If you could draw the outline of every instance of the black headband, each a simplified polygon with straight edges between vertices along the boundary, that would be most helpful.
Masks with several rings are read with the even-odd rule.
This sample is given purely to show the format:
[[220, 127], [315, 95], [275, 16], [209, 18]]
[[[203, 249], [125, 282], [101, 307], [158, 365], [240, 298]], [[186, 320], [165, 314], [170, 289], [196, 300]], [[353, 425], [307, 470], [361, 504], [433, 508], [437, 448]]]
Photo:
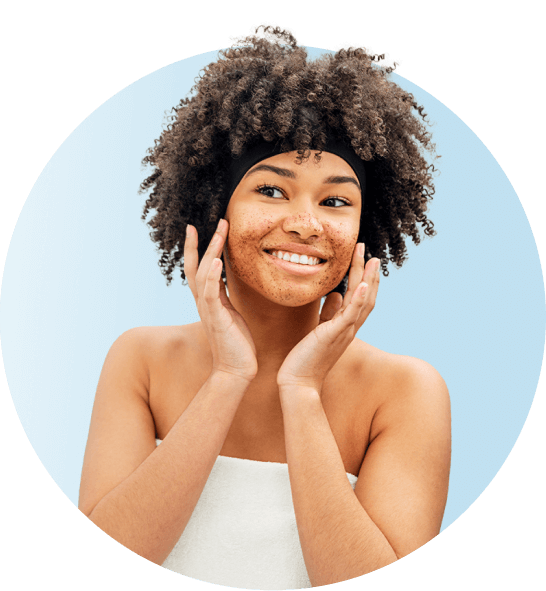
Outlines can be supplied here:
[[[269, 142], [263, 141], [250, 147], [237, 159], [232, 159], [229, 169], [229, 191], [228, 195], [230, 198], [235, 189], [249, 169], [259, 162], [283, 152], [280, 147], [280, 142]], [[351, 167], [356, 175], [360, 185], [362, 198], [362, 205], [363, 207], [366, 187], [366, 174], [364, 161], [357, 155], [353, 149], [340, 140], [329, 139], [325, 147], [322, 151], [334, 154], [346, 161]]]

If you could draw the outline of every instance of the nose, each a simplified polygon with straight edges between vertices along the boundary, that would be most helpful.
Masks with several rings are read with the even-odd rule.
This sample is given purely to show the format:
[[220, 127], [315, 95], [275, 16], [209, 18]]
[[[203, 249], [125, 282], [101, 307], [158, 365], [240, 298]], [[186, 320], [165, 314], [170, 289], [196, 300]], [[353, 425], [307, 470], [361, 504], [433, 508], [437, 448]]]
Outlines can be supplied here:
[[301, 211], [286, 218], [283, 223], [283, 228], [286, 233], [296, 233], [303, 239], [307, 239], [314, 236], [319, 236], [323, 231], [322, 225], [315, 215], [309, 212], [305, 212]]

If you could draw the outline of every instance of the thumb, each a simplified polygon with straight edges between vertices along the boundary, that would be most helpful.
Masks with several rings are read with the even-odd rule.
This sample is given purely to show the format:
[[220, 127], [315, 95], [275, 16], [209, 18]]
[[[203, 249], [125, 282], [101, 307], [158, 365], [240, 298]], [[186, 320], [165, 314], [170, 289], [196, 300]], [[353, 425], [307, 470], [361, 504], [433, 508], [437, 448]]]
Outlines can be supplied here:
[[332, 292], [327, 296], [325, 301], [322, 307], [319, 320], [319, 324], [331, 320], [340, 308], [343, 302], [343, 298], [341, 294], [337, 292]]
[[228, 308], [232, 308], [232, 307], [231, 303], [227, 294], [226, 287], [223, 279], [220, 276], [219, 283], [219, 297], [221, 302], [224, 306]]

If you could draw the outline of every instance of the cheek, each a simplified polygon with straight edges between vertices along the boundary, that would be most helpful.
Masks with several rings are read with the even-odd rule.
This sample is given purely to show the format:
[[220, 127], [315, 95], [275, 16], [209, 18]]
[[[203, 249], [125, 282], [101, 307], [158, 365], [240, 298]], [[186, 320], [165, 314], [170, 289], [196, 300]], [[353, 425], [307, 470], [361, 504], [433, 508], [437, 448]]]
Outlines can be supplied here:
[[341, 281], [345, 275], [350, 266], [353, 254], [358, 238], [359, 228], [352, 224], [345, 226], [333, 225], [329, 225], [327, 229], [332, 249], [334, 255], [331, 261], [331, 273], [333, 274], [332, 281]]
[[256, 264], [263, 238], [276, 228], [278, 220], [266, 212], [233, 211], [231, 216], [226, 218], [230, 223], [227, 246], [228, 262], [230, 269], [236, 276], [247, 284], [253, 286], [272, 298], [290, 305], [301, 305], [326, 294], [337, 286], [346, 274], [350, 266], [359, 231], [358, 224], [350, 223], [343, 225], [323, 222], [324, 234], [322, 241], [328, 243], [327, 249], [334, 254], [327, 269], [302, 291], [302, 287], [299, 282], [292, 283], [288, 277], [281, 283], [272, 280], [268, 273], [264, 276], [264, 264]]
[[228, 220], [230, 223], [227, 245], [228, 256], [232, 267], [236, 271], [239, 276], [242, 272], [245, 276], [252, 273], [252, 264], [245, 264], [245, 261], [251, 261], [249, 255], [257, 256], [262, 237], [267, 234], [273, 225], [273, 221], [269, 216], [255, 212], [243, 212], [235, 216], [233, 214]]

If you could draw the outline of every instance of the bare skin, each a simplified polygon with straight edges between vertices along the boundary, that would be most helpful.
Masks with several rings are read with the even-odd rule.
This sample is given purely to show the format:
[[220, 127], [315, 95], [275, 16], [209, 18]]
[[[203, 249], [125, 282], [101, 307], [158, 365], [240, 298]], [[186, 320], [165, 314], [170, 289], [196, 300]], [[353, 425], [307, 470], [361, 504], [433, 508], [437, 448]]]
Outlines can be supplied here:
[[[267, 461], [286, 462], [282, 413], [277, 382], [278, 371], [290, 351], [318, 325], [322, 296], [337, 285], [346, 274], [353, 260], [359, 228], [362, 199], [356, 176], [347, 162], [332, 154], [323, 153], [318, 164], [312, 158], [298, 165], [292, 152], [267, 159], [249, 170], [232, 195], [225, 217], [218, 230], [226, 271], [230, 302], [243, 319], [255, 349], [257, 372], [240, 405], [222, 449], [222, 455]], [[369, 441], [371, 420], [384, 391], [379, 385], [380, 367], [394, 359], [356, 338], [329, 373], [323, 388], [322, 401], [343, 455], [347, 471], [357, 475]], [[181, 367], [168, 353], [156, 359], [151, 366], [157, 387], [150, 390], [150, 406], [155, 418], [158, 438], [163, 439], [207, 378], [214, 365], [213, 354], [201, 321], [191, 326], [162, 329], [167, 343], [177, 351], [176, 343], [191, 342], [193, 351]], [[309, 277], [292, 274], [272, 264], [263, 250], [285, 243], [294, 243], [313, 247], [327, 260], [318, 274]], [[258, 170], [264, 163], [289, 171], [295, 179], [270, 170]], [[334, 184], [323, 182], [334, 177], [346, 177], [355, 181]], [[180, 382], [189, 384], [181, 396]]]
[[[275, 383], [277, 372], [290, 351], [319, 324], [320, 297], [334, 288], [347, 273], [352, 261], [359, 229], [361, 199], [359, 187], [351, 182], [336, 184], [325, 182], [330, 179], [356, 178], [348, 164], [336, 156], [324, 153], [319, 164], [309, 161], [302, 165], [294, 164], [294, 154], [288, 153], [270, 158], [251, 169], [239, 184], [230, 201], [225, 218], [230, 224], [229, 240], [225, 249], [226, 273], [232, 303], [243, 314], [257, 347], [258, 368], [269, 368]], [[297, 269], [287, 271], [275, 264], [276, 259], [268, 253], [275, 249], [295, 250], [298, 246], [313, 249], [325, 262], [313, 268], [321, 270], [311, 276], [296, 276]], [[342, 298], [334, 293], [328, 301], [327, 309]], [[277, 172], [259, 169], [265, 165], [279, 167]], [[294, 174], [296, 178], [282, 176], [289, 173]], [[358, 286], [357, 280], [351, 291]]]
[[[411, 363], [410, 359], [385, 353], [356, 338], [347, 352], [330, 373], [322, 390], [322, 402], [343, 459], [346, 471], [357, 476], [369, 442], [372, 418], [388, 388], [389, 377], [393, 369], [405, 361]], [[152, 385], [149, 396], [150, 408], [155, 422], [157, 438], [163, 440], [199, 390], [212, 370], [212, 360], [209, 347], [200, 323], [179, 327], [156, 327], [145, 336], [148, 346], [162, 352], [151, 356], [150, 372]], [[278, 387], [259, 372], [249, 387], [240, 403], [220, 453], [225, 456], [264, 461], [286, 463], [283, 420]], [[186, 349], [190, 342], [192, 351], [178, 367], [173, 362], [181, 349]], [[208, 359], [208, 363], [195, 372], [195, 361]], [[189, 384], [182, 388], [180, 384]]]
[[[361, 205], [359, 185], [349, 164], [336, 156], [323, 152], [321, 162], [295, 163], [293, 152], [269, 158], [249, 170], [236, 189], [203, 261], [197, 262], [197, 233], [188, 226], [184, 266], [202, 321], [189, 326], [141, 328], [122, 335], [109, 354], [99, 383], [80, 488], [80, 508], [110, 535], [149, 559], [161, 564], [181, 535], [218, 454], [288, 464], [300, 539], [312, 585], [327, 584], [373, 571], [416, 549], [438, 533], [447, 495], [450, 447], [449, 397], [444, 382], [434, 369], [420, 360], [384, 353], [354, 337], [375, 306], [379, 283], [377, 258], [364, 265], [363, 246], [357, 244]], [[315, 266], [278, 262], [272, 251], [298, 252], [309, 248], [322, 262]], [[336, 286], [350, 268], [347, 296], [330, 294], [321, 309], [321, 298]], [[348, 486], [345, 471], [360, 476], [354, 492]], [[228, 293], [219, 277], [225, 263]], [[326, 542], [341, 534], [337, 548]], [[353, 541], [349, 549], [342, 545], [347, 536]], [[317, 519], [317, 510], [324, 506], [323, 519]], [[164, 441], [156, 450], [155, 437]]]

